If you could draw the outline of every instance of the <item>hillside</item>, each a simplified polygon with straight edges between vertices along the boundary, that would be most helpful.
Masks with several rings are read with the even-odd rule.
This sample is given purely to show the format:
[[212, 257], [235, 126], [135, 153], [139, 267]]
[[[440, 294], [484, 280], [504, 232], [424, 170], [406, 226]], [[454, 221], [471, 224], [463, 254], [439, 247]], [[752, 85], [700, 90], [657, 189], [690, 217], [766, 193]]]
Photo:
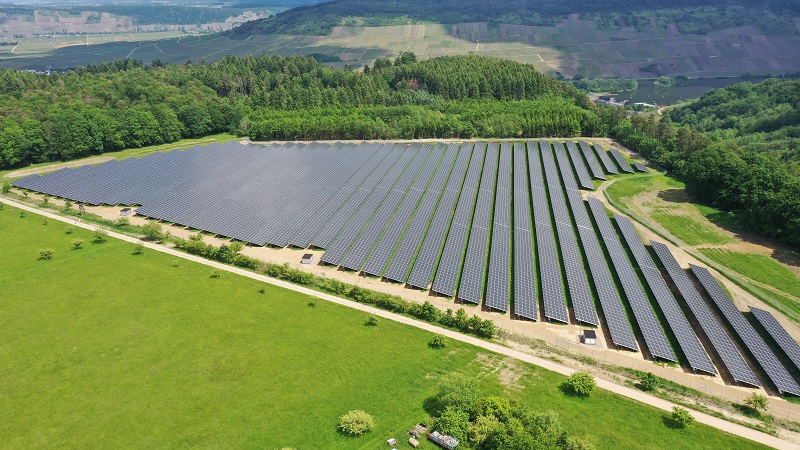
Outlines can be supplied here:
[[[600, 17], [613, 26], [648, 27], [653, 19], [671, 18], [686, 32], [704, 33], [716, 29], [747, 25], [776, 26], [775, 19], [793, 34], [794, 28], [792, 22], [779, 16], [800, 14], [800, 5], [789, 0], [773, 1], [768, 5], [752, 0], [641, 0], [632, 8], [630, 2], [622, 0], [598, 2], [587, 0], [564, 2], [556, 0], [525, 0], [516, 2], [467, 0], [446, 0], [435, 2], [419, 0], [338, 0], [314, 5], [295, 8], [269, 18], [251, 22], [231, 31], [230, 36], [244, 37], [263, 34], [328, 35], [337, 26], [376, 26], [436, 23], [452, 24], [470, 22], [487, 22], [491, 26], [502, 23], [507, 24], [545, 26], [552, 25], [571, 14], [579, 14], [588, 17]], [[667, 11], [671, 8], [683, 9], [679, 11]], [[639, 12], [647, 12], [643, 17]]]

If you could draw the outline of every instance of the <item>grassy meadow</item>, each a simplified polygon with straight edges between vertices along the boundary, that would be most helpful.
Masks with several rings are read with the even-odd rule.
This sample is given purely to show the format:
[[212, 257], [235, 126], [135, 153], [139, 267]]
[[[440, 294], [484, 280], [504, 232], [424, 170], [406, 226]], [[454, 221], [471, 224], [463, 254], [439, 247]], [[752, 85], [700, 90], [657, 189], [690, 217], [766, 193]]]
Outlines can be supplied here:
[[[148, 250], [137, 256], [134, 245], [111, 239], [95, 244], [91, 232], [69, 226], [6, 206], [0, 212], [0, 343], [0, 448], [165, 448], [190, 447], [267, 448], [380, 448], [390, 436], [403, 440], [403, 432], [428, 416], [425, 406], [443, 374], [459, 371], [479, 378], [485, 394], [504, 394], [537, 410], [556, 410], [570, 434], [591, 437], [600, 448], [757, 448], [761, 446], [696, 423], [683, 432], [665, 426], [666, 413], [600, 390], [587, 399], [568, 397], [559, 388], [563, 376], [488, 353], [469, 345], [448, 341], [446, 349], [429, 349], [430, 333], [381, 319], [377, 327], [365, 326], [366, 314], [227, 273], [215, 278], [211, 268]], [[376, 417], [377, 429], [361, 438], [345, 437], [336, 431], [338, 417], [351, 409], [364, 409]], [[39, 250], [53, 250], [52, 260], [39, 260]], [[81, 249], [73, 249], [75, 240], [85, 241]]]

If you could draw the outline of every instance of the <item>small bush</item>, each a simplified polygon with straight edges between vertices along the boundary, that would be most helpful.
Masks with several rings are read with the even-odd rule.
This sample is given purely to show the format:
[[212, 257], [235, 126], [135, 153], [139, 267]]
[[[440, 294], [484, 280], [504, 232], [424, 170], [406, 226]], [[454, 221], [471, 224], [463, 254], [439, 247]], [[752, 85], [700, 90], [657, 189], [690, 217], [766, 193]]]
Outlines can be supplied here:
[[378, 319], [374, 316], [369, 316], [369, 317], [365, 323], [366, 326], [373, 326], [373, 327], [378, 325]]
[[11, 184], [9, 182], [5, 182], [2, 186], [2, 192], [3, 194], [7, 194], [9, 193], [11, 188]]
[[48, 260], [52, 259], [53, 254], [53, 250], [47, 249], [41, 249], [43, 250], [39, 250], [39, 260]]
[[72, 208], [73, 204], [73, 203], [71, 200], [67, 199], [64, 203], [64, 210], [69, 210]]
[[76, 240], [72, 242], [73, 251], [74, 250], [78, 250], [82, 248], [83, 247], [84, 241], [80, 240]]
[[130, 225], [130, 220], [126, 217], [121, 217], [115, 221], [114, 225], [118, 227], [125, 227]]
[[161, 225], [156, 222], [151, 220], [146, 223], [142, 228], [142, 232], [146, 240], [151, 241], [161, 241], [163, 238], [163, 231]]
[[102, 229], [98, 228], [94, 231], [93, 238], [93, 242], [97, 244], [106, 242], [108, 236], [108, 232]]
[[69, 235], [73, 233], [74, 232], [74, 228], [70, 226], [66, 226], [64, 231], [65, 233], [65, 234]]
[[589, 372], [574, 372], [564, 383], [565, 388], [573, 394], [582, 397], [587, 397], [592, 393], [596, 386], [594, 378]]
[[137, 244], [134, 248], [133, 255], [139, 255], [143, 254], [144, 246], [141, 244]]
[[48, 225], [48, 221], [47, 218], [44, 218], [43, 221], [43, 223], [41, 223], [45, 226]]
[[447, 345], [446, 344], [444, 336], [440, 334], [437, 334], [432, 337], [428, 343], [428, 346], [432, 348], [443, 348]]
[[651, 391], [657, 388], [659, 384], [658, 379], [653, 373], [648, 372], [641, 375], [640, 379], [640, 383], [641, 389], [647, 391]]
[[20, 211], [19, 217], [21, 218], [25, 218], [26, 216], [26, 215], [25, 211]]
[[262, 295], [266, 293], [266, 289], [264, 288], [262, 288], [258, 290], [259, 294], [263, 294]]
[[211, 275], [210, 277], [214, 279], [219, 278], [220, 278], [221, 274], [219, 270], [214, 270]]
[[695, 419], [686, 409], [678, 406], [674, 406], [672, 410], [671, 420], [675, 427], [682, 429], [687, 427], [693, 423]]
[[756, 392], [754, 392], [745, 398], [744, 404], [749, 407], [756, 411], [762, 411], [766, 410], [768, 403], [767, 397], [763, 395]]
[[42, 204], [46, 206], [49, 205], [50, 201], [50, 197], [48, 195], [44, 195], [42, 199]]
[[179, 260], [173, 260], [171, 264], [171, 265], [173, 268], [177, 268], [179, 265]]
[[375, 421], [371, 415], [362, 410], [352, 410], [340, 417], [339, 429], [346, 434], [357, 436], [370, 431], [375, 427]]

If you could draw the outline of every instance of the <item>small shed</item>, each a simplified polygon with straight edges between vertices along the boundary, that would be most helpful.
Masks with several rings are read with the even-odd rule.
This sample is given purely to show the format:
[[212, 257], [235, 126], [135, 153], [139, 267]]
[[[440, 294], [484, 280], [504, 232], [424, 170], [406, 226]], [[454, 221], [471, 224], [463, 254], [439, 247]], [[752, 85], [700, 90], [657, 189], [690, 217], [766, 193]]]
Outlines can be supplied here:
[[588, 345], [595, 345], [596, 343], [596, 332], [593, 330], [588, 329], [583, 332], [584, 343]]
[[409, 438], [408, 442], [412, 447], [416, 448], [420, 445], [418, 440], [413, 437]]
[[308, 254], [304, 254], [301, 259], [301, 264], [311, 264], [313, 263], [314, 255], [310, 253], [306, 253]]
[[131, 213], [131, 208], [127, 207], [120, 210], [120, 216], [125, 217], [125, 216], [129, 216]]

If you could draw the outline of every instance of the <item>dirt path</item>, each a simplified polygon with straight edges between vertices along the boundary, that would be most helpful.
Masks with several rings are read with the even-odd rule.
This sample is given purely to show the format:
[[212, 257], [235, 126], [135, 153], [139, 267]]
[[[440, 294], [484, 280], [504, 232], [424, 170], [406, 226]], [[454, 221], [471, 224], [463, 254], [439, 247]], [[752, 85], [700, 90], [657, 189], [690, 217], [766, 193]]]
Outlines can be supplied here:
[[[239, 275], [294, 291], [421, 329], [472, 345], [553, 371], [568, 376], [576, 371], [564, 365], [517, 350], [423, 322], [324, 293], [238, 268], [208, 260], [157, 244], [142, 241], [136, 238], [109, 231], [109, 237], [141, 245], [149, 249]], [[714, 427], [726, 432], [779, 449], [800, 449], [798, 444], [705, 414], [695, 411], [690, 411], [697, 421]], [[675, 404], [629, 387], [619, 385], [598, 377], [597, 382], [598, 387], [665, 411], [671, 411]], [[20, 209], [89, 230], [95, 230], [97, 226], [24, 205], [1, 197], [0, 202]]]
[[23, 169], [7, 173], [4, 177], [7, 178], [18, 178], [36, 174], [51, 172], [63, 168], [76, 167], [93, 164], [97, 164], [109, 161], [115, 158], [109, 156], [101, 156], [97, 157], [88, 158], [40, 167], [28, 169]]

